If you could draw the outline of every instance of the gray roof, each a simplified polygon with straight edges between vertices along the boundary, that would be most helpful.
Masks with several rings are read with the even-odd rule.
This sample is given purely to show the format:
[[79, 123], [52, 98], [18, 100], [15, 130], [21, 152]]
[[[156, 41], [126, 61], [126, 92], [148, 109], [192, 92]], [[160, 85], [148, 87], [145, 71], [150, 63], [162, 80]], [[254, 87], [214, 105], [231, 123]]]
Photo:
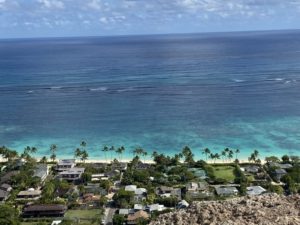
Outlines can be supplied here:
[[226, 186], [221, 186], [219, 187], [215, 187], [215, 189], [218, 195], [232, 195], [238, 193], [238, 191], [236, 187]]
[[0, 189], [5, 190], [12, 188], [11, 185], [5, 183], [1, 185], [0, 188]]
[[259, 195], [267, 191], [265, 190], [267, 189], [265, 189], [260, 186], [249, 186], [251, 187], [247, 187], [247, 194], [250, 195]]
[[3, 197], [4, 199], [8, 197], [9, 196], [9, 192], [5, 191], [0, 189], [0, 196], [1, 200]]
[[75, 160], [73, 159], [61, 159], [63, 160], [59, 160], [58, 165], [71, 165], [75, 164]]
[[34, 176], [37, 177], [42, 178], [47, 175], [48, 169], [48, 168], [47, 164], [38, 164], [35, 169], [34, 172]]
[[61, 175], [75, 174], [79, 174], [84, 173], [85, 169], [86, 168], [77, 167], [73, 167], [75, 168], [71, 168], [65, 171], [58, 173]]
[[129, 209], [119, 209], [119, 214], [122, 215], [128, 215], [129, 213]]
[[274, 173], [275, 172], [277, 174], [287, 174], [286, 170], [284, 169], [275, 169]]

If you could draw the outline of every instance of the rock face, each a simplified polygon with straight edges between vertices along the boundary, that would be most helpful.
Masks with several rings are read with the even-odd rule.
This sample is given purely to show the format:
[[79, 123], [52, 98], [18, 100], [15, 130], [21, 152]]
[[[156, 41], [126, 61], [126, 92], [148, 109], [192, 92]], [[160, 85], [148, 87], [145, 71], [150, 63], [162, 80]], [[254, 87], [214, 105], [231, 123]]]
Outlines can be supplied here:
[[300, 195], [290, 196], [280, 196], [276, 194], [268, 194], [266, 195], [251, 197], [243, 197], [229, 200], [221, 201], [194, 202], [187, 210], [180, 210], [161, 215], [154, 221], [149, 224], [154, 225], [300, 225]]

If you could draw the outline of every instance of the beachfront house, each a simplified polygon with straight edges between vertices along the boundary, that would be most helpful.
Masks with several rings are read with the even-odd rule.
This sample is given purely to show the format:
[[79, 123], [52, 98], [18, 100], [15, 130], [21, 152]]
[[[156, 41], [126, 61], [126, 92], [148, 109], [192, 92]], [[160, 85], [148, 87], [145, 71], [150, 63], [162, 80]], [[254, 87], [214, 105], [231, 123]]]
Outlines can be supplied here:
[[215, 187], [215, 190], [218, 196], [224, 197], [233, 196], [238, 194], [238, 191], [236, 187], [232, 186], [219, 186]]
[[258, 186], [249, 186], [251, 187], [247, 187], [247, 192], [246, 190], [247, 195], [254, 196], [260, 195], [264, 193], [266, 193], [266, 189], [262, 188], [264, 187]]
[[32, 188], [29, 189], [24, 191], [20, 191], [17, 195], [17, 200], [25, 200], [32, 201], [37, 200], [41, 197], [41, 193], [43, 193], [39, 190], [36, 190]]
[[181, 200], [181, 194], [182, 196], [181, 190], [180, 188], [176, 188], [164, 186], [159, 186], [161, 187], [157, 187], [155, 192], [156, 194], [157, 195], [161, 197], [175, 197], [179, 200]]
[[43, 183], [49, 174], [49, 169], [47, 164], [39, 164], [35, 167], [34, 171], [34, 175], [32, 176], [40, 178], [41, 182]]
[[59, 172], [61, 172], [74, 168], [76, 164], [75, 161], [75, 159], [61, 159], [63, 160], [59, 160], [58, 164], [57, 162], [56, 170]]
[[38, 205], [30, 205], [24, 208], [23, 210], [22, 217], [26, 218], [37, 217], [63, 217], [67, 209], [67, 207], [63, 205], [57, 204], [49, 205], [45, 205], [42, 204]]
[[256, 174], [260, 171], [260, 167], [257, 165], [249, 165], [241, 167], [241, 170], [245, 170], [244, 171], [252, 174]]
[[145, 211], [141, 210], [132, 214], [129, 214], [127, 218], [127, 224], [130, 225], [134, 225], [139, 223], [139, 220], [143, 219], [144, 220], [148, 220], [149, 218], [149, 214]]
[[71, 168], [67, 170], [60, 172], [59, 175], [60, 178], [71, 182], [79, 181], [81, 178], [81, 177], [85, 170], [85, 168], [78, 167], [74, 167], [72, 168]]

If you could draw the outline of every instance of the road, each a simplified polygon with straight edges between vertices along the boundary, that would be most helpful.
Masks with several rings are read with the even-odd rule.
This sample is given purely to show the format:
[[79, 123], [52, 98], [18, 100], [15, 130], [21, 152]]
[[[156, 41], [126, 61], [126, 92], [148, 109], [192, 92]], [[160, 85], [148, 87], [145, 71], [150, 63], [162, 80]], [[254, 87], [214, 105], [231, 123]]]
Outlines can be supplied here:
[[104, 219], [103, 221], [105, 225], [112, 225], [113, 217], [115, 213], [116, 209], [114, 208], [106, 208], [105, 211]]

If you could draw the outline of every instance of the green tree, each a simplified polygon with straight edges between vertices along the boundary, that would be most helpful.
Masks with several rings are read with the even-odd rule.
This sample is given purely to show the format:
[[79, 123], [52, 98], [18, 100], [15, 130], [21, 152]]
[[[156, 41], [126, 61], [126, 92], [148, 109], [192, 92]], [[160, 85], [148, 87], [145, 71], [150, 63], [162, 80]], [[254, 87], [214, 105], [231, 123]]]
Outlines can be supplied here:
[[107, 152], [109, 151], [109, 147], [105, 145], [102, 150], [104, 153], [105, 158], [106, 162], [107, 163], [108, 163], [107, 158]]
[[124, 216], [123, 215], [115, 214], [113, 217], [113, 225], [121, 225], [125, 224], [126, 221]]
[[229, 150], [228, 154], [228, 158], [231, 163], [231, 161], [232, 159], [234, 154], [233, 150]]
[[290, 161], [290, 157], [287, 155], [283, 155], [282, 157], [282, 161], [285, 163], [289, 163]]
[[121, 163], [122, 157], [122, 155], [125, 150], [125, 148], [126, 147], [123, 146], [119, 147], [116, 151], [116, 152], [119, 156], [119, 160]]
[[194, 163], [194, 154], [193, 154], [191, 149], [187, 146], [185, 146], [182, 150], [182, 152], [181, 152], [185, 159], [185, 161], [184, 159], [185, 163], [192, 164]]
[[111, 158], [111, 163], [113, 160], [113, 152], [115, 151], [115, 147], [113, 146], [112, 145], [109, 149]]
[[13, 208], [7, 205], [0, 205], [0, 224], [3, 225], [19, 225], [20, 223], [19, 217], [18, 216], [18, 212]]
[[205, 154], [206, 159], [206, 163], [208, 161], [208, 157], [211, 153], [210, 149], [208, 148], [206, 148], [202, 150], [202, 154]]
[[240, 152], [239, 148], [238, 150], [237, 148], [235, 151], [236, 157], [236, 161], [238, 159], [238, 155]]
[[265, 157], [265, 161], [268, 163], [272, 162], [275, 163], [281, 162], [280, 161], [280, 159], [278, 157], [274, 156], [268, 156], [270, 157]]
[[81, 157], [81, 161], [85, 163], [85, 162], [88, 158], [89, 155], [88, 154], [86, 150], [84, 150], [81, 152], [81, 156], [79, 157]]
[[52, 161], [53, 163], [55, 161], [56, 157], [57, 145], [53, 144], [51, 144], [50, 149], [50, 154], [51, 152], [50, 158]]
[[46, 156], [44, 156], [40, 159], [40, 163], [44, 163], [43, 164], [47, 163], [47, 161], [48, 161]]

